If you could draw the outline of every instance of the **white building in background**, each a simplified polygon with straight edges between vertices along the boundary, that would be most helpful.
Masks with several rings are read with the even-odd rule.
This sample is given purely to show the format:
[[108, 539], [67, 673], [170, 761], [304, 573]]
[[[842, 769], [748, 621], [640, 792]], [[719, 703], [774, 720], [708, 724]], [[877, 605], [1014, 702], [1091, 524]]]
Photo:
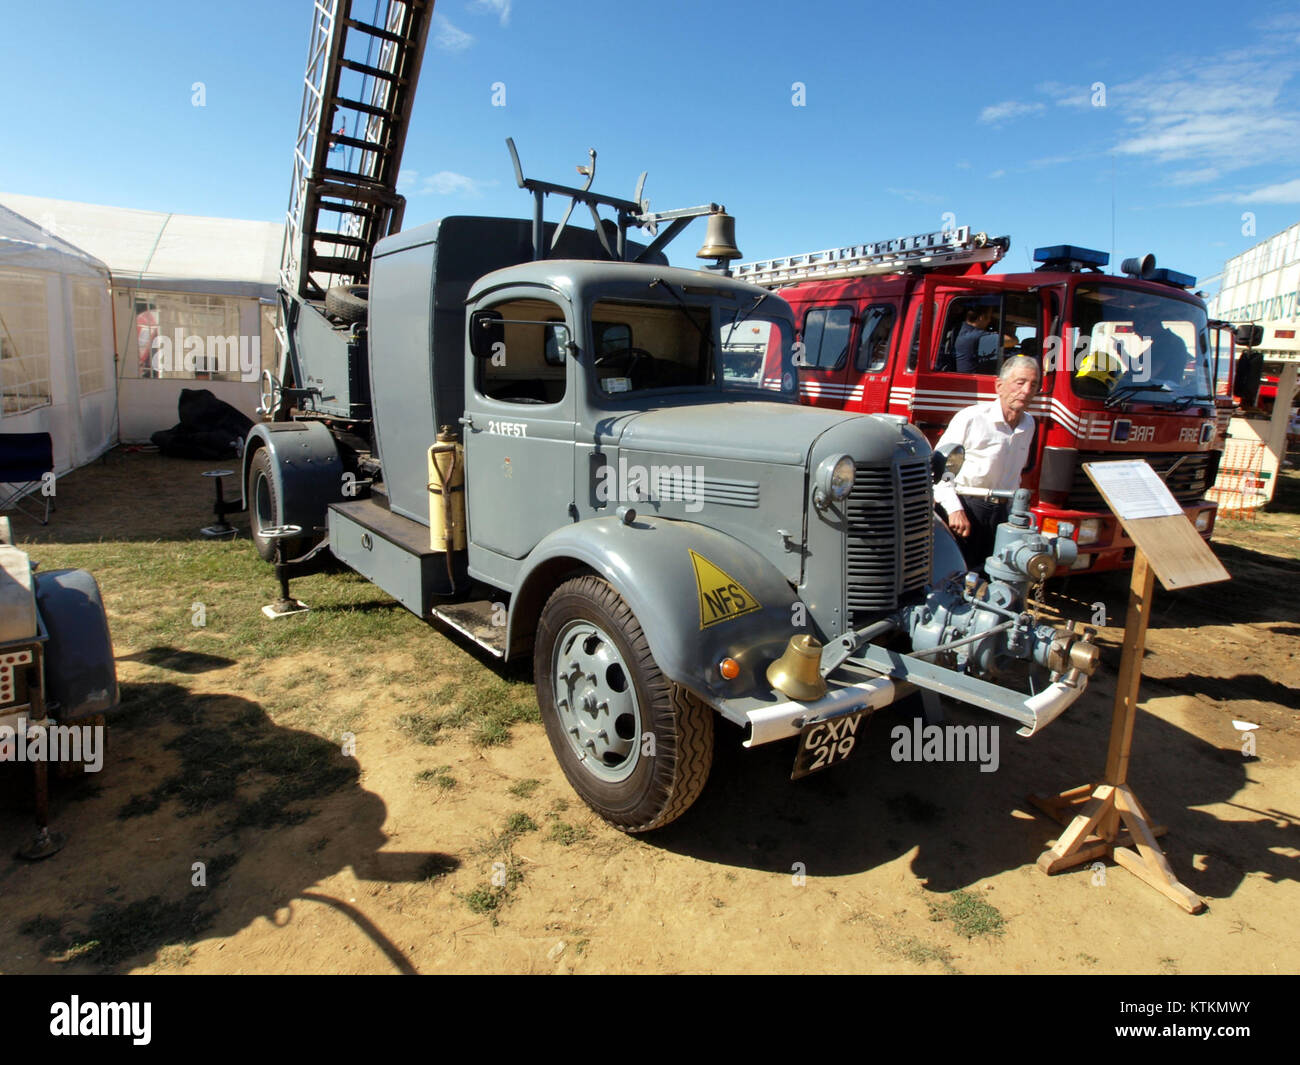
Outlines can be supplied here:
[[1222, 272], [1219, 292], [1209, 302], [1209, 316], [1238, 323], [1243, 322], [1300, 321], [1300, 221], [1227, 261]]
[[1265, 373], [1277, 376], [1277, 391], [1272, 418], [1266, 422], [1234, 418], [1228, 433], [1233, 439], [1258, 440], [1265, 448], [1262, 471], [1265, 481], [1265, 495], [1271, 500], [1285, 453], [1289, 412], [1295, 401], [1298, 365], [1300, 361], [1300, 222], [1296, 223], [1225, 262], [1219, 292], [1209, 302], [1209, 316], [1238, 324], [1250, 322], [1263, 327], [1263, 341], [1255, 350], [1263, 355]]
[[122, 442], [147, 441], [154, 431], [172, 427], [178, 420], [177, 405], [182, 388], [204, 388], [256, 420], [262, 368], [275, 368], [274, 320], [284, 224], [172, 214], [0, 193], [0, 204], [34, 222], [42, 232], [70, 243], [106, 265], [111, 276], [113, 345], [117, 358], [115, 390]]

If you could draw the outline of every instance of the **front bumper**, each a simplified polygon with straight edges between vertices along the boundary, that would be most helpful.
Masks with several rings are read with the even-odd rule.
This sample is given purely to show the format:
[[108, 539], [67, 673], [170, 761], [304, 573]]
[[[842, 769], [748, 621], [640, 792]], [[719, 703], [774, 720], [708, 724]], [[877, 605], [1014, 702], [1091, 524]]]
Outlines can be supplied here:
[[804, 703], [787, 700], [748, 709], [743, 715], [750, 732], [743, 746], [751, 747], [795, 736], [807, 725], [840, 717], [865, 709], [876, 710], [921, 687], [1000, 715], [1020, 725], [1017, 734], [1029, 738], [1052, 722], [1084, 693], [1088, 678], [1074, 669], [1060, 676], [1039, 693], [1028, 695], [915, 658], [868, 644], [827, 678], [829, 691], [816, 702]]

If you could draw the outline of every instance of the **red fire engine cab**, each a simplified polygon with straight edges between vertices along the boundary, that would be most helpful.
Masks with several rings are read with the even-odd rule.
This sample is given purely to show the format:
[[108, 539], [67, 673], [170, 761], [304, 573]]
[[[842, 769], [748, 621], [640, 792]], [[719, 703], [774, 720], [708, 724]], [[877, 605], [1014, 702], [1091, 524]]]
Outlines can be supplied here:
[[792, 305], [800, 332], [800, 396], [810, 405], [905, 415], [935, 443], [954, 413], [971, 403], [994, 400], [996, 375], [1004, 358], [1032, 356], [1043, 370], [1041, 391], [1028, 408], [1035, 419], [1035, 440], [1021, 486], [1033, 490], [1037, 522], [1049, 534], [1068, 522], [1080, 549], [1071, 571], [1119, 569], [1130, 564], [1134, 550], [1081, 467], [1084, 462], [1142, 458], [1160, 475], [1205, 539], [1211, 535], [1217, 506], [1203, 497], [1215, 479], [1229, 410], [1215, 410], [1216, 347], [1211, 346], [1205, 303], [1191, 292], [1195, 277], [1155, 267], [1154, 255], [1125, 260], [1121, 275], [1106, 274], [1109, 254], [1069, 245], [1038, 248], [1032, 273], [988, 274], [1010, 246], [1008, 237], [993, 238], [962, 228], [739, 265], [734, 276], [778, 291]]

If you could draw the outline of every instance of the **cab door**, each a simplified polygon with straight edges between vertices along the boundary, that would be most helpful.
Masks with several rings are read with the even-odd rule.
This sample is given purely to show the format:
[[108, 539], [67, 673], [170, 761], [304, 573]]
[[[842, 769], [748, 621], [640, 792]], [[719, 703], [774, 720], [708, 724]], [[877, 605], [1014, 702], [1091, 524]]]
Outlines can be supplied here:
[[[974, 403], [992, 401], [996, 396], [997, 372], [1005, 358], [1022, 355], [1036, 358], [1041, 368], [1044, 337], [1044, 308], [1042, 292], [984, 279], [944, 278], [941, 285], [936, 279], [928, 279], [924, 288], [930, 314], [924, 316], [913, 397], [913, 420], [933, 444], [943, 432], [954, 413]], [[987, 311], [989, 320], [977, 344], [979, 355], [975, 372], [957, 371], [956, 344], [968, 311]]]
[[853, 305], [847, 301], [811, 304], [802, 309], [802, 318], [797, 320], [799, 339], [794, 363], [798, 368], [801, 401], [811, 405], [841, 409], [861, 401], [861, 386], [850, 384], [850, 355], [854, 316]]
[[[472, 380], [466, 383], [465, 421], [467, 526], [472, 566], [474, 549], [484, 549], [516, 560], [524, 557], [548, 533], [570, 521], [574, 497], [575, 408], [573, 358], [569, 342], [574, 333], [563, 308], [552, 299], [525, 291], [512, 298], [507, 295], [480, 308], [500, 317], [491, 356], [473, 359]], [[471, 331], [480, 312], [471, 315]]]

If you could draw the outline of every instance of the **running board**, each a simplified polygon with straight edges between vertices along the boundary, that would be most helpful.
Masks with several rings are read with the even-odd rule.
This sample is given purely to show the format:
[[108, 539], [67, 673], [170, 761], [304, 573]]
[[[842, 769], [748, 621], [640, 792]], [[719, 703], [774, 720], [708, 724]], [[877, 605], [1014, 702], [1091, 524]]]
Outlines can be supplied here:
[[507, 615], [506, 604], [501, 601], [478, 600], [435, 605], [430, 608], [430, 616], [454, 629], [499, 659], [505, 659], [507, 627], [505, 623]]

